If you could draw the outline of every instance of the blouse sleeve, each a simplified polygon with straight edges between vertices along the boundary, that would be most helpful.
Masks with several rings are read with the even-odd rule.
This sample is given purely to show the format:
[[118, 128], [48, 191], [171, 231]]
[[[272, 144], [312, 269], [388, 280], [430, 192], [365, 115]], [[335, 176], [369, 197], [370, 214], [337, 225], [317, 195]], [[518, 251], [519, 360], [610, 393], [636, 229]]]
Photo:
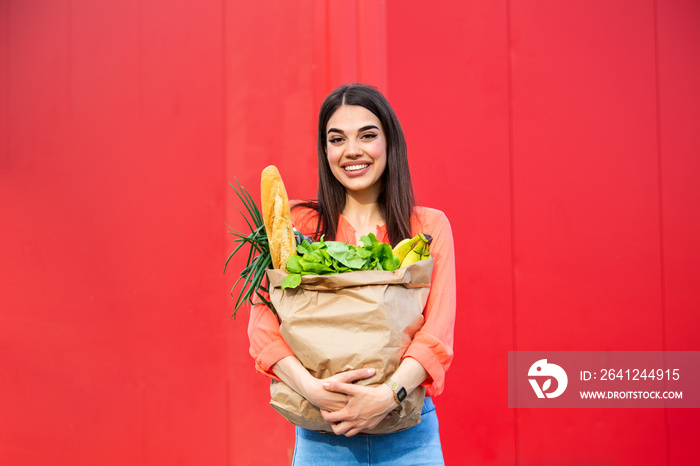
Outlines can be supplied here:
[[295, 355], [280, 334], [279, 323], [277, 318], [267, 306], [263, 304], [251, 305], [248, 333], [250, 344], [250, 354], [254, 358], [256, 370], [277, 380], [279, 380], [271, 370], [272, 366], [285, 357]]
[[456, 288], [454, 242], [450, 224], [446, 216], [441, 212], [432, 210], [431, 214], [420, 220], [423, 231], [433, 236], [431, 247], [431, 255], [434, 259], [434, 267], [431, 280], [431, 288], [424, 312], [425, 324], [415, 335], [404, 356], [413, 358], [419, 362], [429, 374], [423, 384], [427, 389], [427, 395], [439, 395], [444, 388], [445, 374], [453, 358], [454, 327], [456, 308]]

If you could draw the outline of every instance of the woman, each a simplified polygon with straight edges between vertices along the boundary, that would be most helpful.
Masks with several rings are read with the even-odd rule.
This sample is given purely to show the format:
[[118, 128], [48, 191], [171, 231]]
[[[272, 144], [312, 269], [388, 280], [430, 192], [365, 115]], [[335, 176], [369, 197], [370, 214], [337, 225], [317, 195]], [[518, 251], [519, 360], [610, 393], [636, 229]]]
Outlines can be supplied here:
[[[437, 395], [443, 390], [445, 373], [451, 362], [455, 308], [455, 283], [453, 237], [448, 220], [439, 210], [414, 206], [405, 139], [397, 118], [387, 100], [375, 89], [364, 85], [354, 84], [336, 89], [327, 97], [320, 111], [318, 134], [319, 185], [317, 202], [299, 203], [291, 210], [294, 226], [306, 235], [357, 244], [360, 237], [372, 232], [382, 241], [393, 245], [420, 232], [432, 235], [431, 254], [435, 260], [430, 293], [424, 312], [425, 324], [415, 335], [398, 368], [390, 378], [393, 382], [374, 387], [355, 385], [353, 381], [373, 376], [373, 368], [359, 368], [322, 380], [312, 377], [281, 338], [277, 318], [264, 306], [253, 306], [249, 326], [250, 350], [259, 371], [283, 382], [320, 409], [336, 435], [320, 433], [298, 428], [294, 464], [443, 464], [437, 419], [431, 397]], [[375, 426], [396, 407], [403, 389], [409, 393], [421, 385], [427, 388], [421, 424], [400, 432], [374, 436], [355, 436]]]

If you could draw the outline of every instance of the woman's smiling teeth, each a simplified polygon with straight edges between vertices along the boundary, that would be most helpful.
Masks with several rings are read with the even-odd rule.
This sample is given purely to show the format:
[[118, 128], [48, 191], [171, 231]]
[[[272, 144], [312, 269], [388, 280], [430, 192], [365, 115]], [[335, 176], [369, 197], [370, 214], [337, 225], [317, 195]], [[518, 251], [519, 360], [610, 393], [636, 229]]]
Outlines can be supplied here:
[[347, 171], [354, 171], [361, 170], [368, 167], [370, 165], [368, 164], [360, 164], [356, 165], [353, 165], [344, 167], [344, 170]]

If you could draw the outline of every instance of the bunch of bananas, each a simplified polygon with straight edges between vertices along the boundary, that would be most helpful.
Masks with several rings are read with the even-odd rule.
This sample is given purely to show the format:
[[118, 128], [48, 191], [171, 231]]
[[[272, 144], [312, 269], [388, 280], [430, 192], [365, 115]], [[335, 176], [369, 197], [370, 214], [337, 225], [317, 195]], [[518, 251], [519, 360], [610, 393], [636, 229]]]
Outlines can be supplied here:
[[401, 261], [400, 267], [402, 268], [421, 260], [430, 258], [430, 245], [432, 241], [432, 237], [429, 235], [420, 233], [412, 238], [408, 238], [401, 241], [393, 248], [393, 252]]

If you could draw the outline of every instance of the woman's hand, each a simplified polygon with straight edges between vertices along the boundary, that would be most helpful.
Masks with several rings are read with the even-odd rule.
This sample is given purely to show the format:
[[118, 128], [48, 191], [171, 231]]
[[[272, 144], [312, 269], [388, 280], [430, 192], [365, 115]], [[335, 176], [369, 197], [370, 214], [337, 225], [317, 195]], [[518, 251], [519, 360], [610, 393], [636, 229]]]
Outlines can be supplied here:
[[313, 377], [304, 378], [302, 385], [300, 388], [300, 394], [312, 404], [323, 411], [335, 411], [340, 410], [345, 407], [348, 401], [348, 395], [341, 392], [335, 391], [330, 391], [324, 387], [332, 384], [348, 385], [353, 386], [352, 382], [373, 376], [375, 372], [374, 368], [363, 368], [340, 373], [325, 379], [317, 379]]
[[347, 398], [346, 405], [341, 409], [332, 412], [322, 408], [321, 413], [325, 420], [330, 423], [335, 434], [349, 437], [366, 430], [372, 429], [390, 413], [397, 405], [394, 399], [394, 394], [391, 388], [383, 384], [376, 387], [369, 387], [335, 381], [327, 379], [322, 386], [330, 393], [341, 394]]
[[296, 357], [290, 355], [280, 360], [272, 367], [272, 371], [287, 385], [315, 406], [322, 410], [333, 411], [341, 409], [346, 405], [348, 398], [344, 393], [330, 392], [324, 388], [324, 382], [333, 383], [350, 384], [355, 381], [375, 376], [375, 368], [367, 368], [352, 370], [340, 373], [325, 379], [318, 379], [312, 376]]
[[[334, 381], [330, 378], [324, 385], [325, 389], [347, 397], [346, 406], [336, 411], [321, 410], [324, 419], [331, 424], [334, 432], [338, 435], [352, 436], [360, 432], [374, 428], [382, 420], [397, 406], [392, 389], [385, 384], [375, 387], [369, 387]], [[427, 373], [423, 367], [414, 359], [409, 357], [404, 359], [391, 377], [395, 381], [401, 385], [410, 393], [426, 379]]]

